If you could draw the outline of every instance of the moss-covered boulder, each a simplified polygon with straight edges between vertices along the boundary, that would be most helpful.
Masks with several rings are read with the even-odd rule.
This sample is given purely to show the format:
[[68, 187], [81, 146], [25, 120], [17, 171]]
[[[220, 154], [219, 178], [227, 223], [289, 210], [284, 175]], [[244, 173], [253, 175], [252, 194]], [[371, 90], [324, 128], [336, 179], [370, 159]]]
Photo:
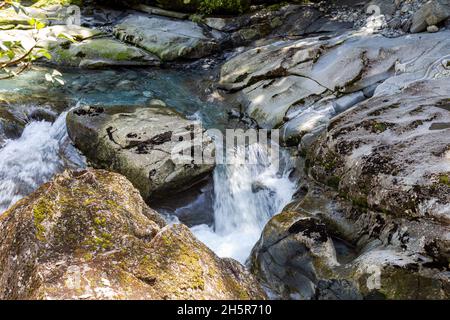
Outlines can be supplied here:
[[[23, 47], [27, 50], [35, 46], [34, 53], [36, 56], [53, 64], [63, 66], [89, 68], [95, 68], [111, 66], [128, 66], [159, 65], [160, 61], [158, 57], [146, 51], [119, 41], [102, 33], [101, 31], [75, 25], [57, 25], [41, 28], [37, 34], [32, 30], [15, 30], [0, 31], [0, 41], [20, 41]], [[42, 49], [46, 49], [50, 55], [41, 55]]]
[[81, 41], [82, 42], [61, 41], [51, 42], [48, 47], [51, 55], [50, 62], [54, 63], [58, 65], [86, 68], [97, 68], [111, 66], [131, 66], [154, 65], [159, 65], [160, 61], [157, 57], [143, 50], [116, 40], [111, 38], [94, 38]]
[[65, 172], [42, 186], [32, 194], [19, 202], [0, 217], [0, 295], [0, 299], [248, 299], [266, 297], [255, 280], [238, 262], [228, 259], [220, 259], [192, 235], [188, 228], [182, 225], [165, 226], [158, 213], [147, 207], [137, 191], [123, 176], [105, 171]]

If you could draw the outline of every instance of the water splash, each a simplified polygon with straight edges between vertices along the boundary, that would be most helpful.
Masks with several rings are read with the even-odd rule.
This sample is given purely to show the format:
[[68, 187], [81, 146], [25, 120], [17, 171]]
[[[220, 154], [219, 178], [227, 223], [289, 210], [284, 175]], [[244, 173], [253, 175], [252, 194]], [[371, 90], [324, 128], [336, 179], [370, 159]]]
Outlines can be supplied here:
[[[265, 225], [274, 214], [279, 213], [292, 198], [295, 191], [295, 183], [289, 179], [289, 174], [293, 166], [286, 153], [282, 153], [280, 167], [272, 163], [267, 151], [260, 144], [254, 144], [248, 147], [247, 153], [250, 164], [227, 164], [217, 166], [214, 173], [214, 190], [215, 194], [214, 213], [215, 222], [213, 228], [206, 225], [195, 226], [191, 229], [197, 237], [221, 257], [232, 257], [244, 264], [252, 248], [259, 238]], [[244, 149], [239, 149], [235, 155], [241, 159]]]
[[9, 140], [0, 151], [0, 212], [2, 212], [19, 200], [32, 192], [42, 184], [48, 181], [57, 173], [62, 171], [66, 168], [83, 167], [85, 162], [84, 159], [72, 145], [68, 136], [66, 128], [66, 118], [67, 112], [63, 112], [56, 120], [53, 124], [45, 121], [37, 121], [29, 123], [25, 128], [20, 138], [16, 140]]

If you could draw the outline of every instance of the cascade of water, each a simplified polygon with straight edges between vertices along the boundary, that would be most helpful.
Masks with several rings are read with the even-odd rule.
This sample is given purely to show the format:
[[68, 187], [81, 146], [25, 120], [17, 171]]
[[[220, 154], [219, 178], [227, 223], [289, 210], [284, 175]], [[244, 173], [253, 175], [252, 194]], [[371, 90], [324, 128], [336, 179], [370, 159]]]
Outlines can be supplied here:
[[63, 112], [53, 124], [45, 121], [35, 121], [28, 124], [19, 139], [8, 141], [0, 151], [0, 213], [53, 177], [53, 175], [63, 170], [68, 167], [83, 167], [85, 162], [83, 157], [79, 155], [78, 151], [71, 145], [66, 128], [66, 118], [67, 112]]
[[221, 257], [232, 257], [242, 262], [246, 260], [253, 246], [259, 238], [263, 227], [274, 214], [279, 213], [282, 209], [291, 199], [295, 191], [295, 183], [288, 178], [292, 165], [287, 154], [282, 152], [279, 166], [272, 162], [266, 149], [259, 144], [256, 143], [246, 148], [238, 149], [235, 156], [242, 159], [242, 152], [247, 153], [247, 164], [233, 164], [233, 159], [227, 159], [228, 164], [218, 165], [214, 173], [214, 189], [215, 195], [214, 212], [215, 222], [213, 228], [206, 225], [195, 226], [191, 229], [197, 237]]

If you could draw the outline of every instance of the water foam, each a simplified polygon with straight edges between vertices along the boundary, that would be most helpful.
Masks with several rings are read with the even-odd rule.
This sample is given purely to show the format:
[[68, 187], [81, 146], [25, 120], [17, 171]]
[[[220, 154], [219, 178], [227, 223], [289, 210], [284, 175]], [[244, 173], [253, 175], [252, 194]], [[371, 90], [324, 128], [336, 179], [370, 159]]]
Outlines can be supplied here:
[[84, 166], [84, 159], [72, 145], [68, 136], [66, 126], [66, 118], [67, 112], [63, 112], [53, 124], [45, 121], [35, 121], [28, 124], [25, 128], [20, 138], [15, 140], [9, 140], [0, 151], [0, 212], [2, 212], [19, 200], [32, 192], [42, 184], [48, 181], [57, 173], [62, 171], [68, 167], [77, 167]]
[[214, 173], [214, 215], [215, 221], [214, 226], [201, 225], [191, 228], [196, 237], [221, 257], [231, 257], [243, 263], [248, 257], [253, 246], [258, 240], [265, 225], [272, 216], [280, 212], [287, 203], [291, 200], [297, 186], [289, 177], [292, 165], [287, 154], [283, 152], [279, 166], [272, 162], [265, 148], [258, 144], [253, 144], [246, 149], [239, 149], [235, 155], [240, 158], [247, 150], [248, 162], [254, 164], [225, 164], [217, 166]]

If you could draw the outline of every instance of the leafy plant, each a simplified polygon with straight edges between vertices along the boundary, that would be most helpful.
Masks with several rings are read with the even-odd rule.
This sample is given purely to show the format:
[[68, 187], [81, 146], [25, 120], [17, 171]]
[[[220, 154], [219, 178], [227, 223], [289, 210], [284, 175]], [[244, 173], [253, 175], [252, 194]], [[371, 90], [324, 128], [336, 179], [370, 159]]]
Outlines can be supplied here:
[[[28, 69], [31, 66], [32, 62], [39, 58], [44, 57], [51, 60], [51, 56], [47, 49], [43, 48], [36, 49], [37, 38], [35, 39], [35, 43], [31, 48], [26, 46], [20, 41], [11, 40], [5, 41], [0, 41], [0, 80], [8, 79], [16, 76]], [[27, 9], [19, 3], [9, 0], [5, 0], [0, 5], [0, 10], [2, 10], [9, 5], [18, 14], [22, 13], [28, 17]], [[35, 18], [29, 18], [28, 23], [37, 31], [38, 31], [46, 26], [45, 23]]]

